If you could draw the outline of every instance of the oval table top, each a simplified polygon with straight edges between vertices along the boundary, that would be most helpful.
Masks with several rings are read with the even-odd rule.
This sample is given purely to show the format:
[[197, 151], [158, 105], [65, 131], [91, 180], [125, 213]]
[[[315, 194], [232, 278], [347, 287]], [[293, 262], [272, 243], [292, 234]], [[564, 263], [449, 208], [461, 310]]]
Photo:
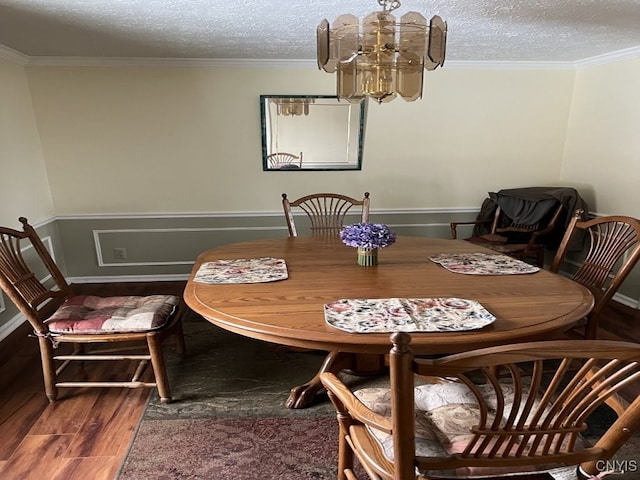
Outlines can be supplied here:
[[[323, 305], [342, 298], [419, 298], [456, 297], [476, 301], [497, 318], [493, 323], [481, 329], [469, 331], [412, 333], [412, 350], [417, 354], [444, 354], [509, 343], [546, 339], [553, 333], [567, 330], [589, 313], [593, 306], [593, 296], [585, 287], [564, 277], [544, 270], [529, 274], [483, 276], [452, 273], [427, 258], [438, 253], [492, 252], [465, 241], [420, 237], [398, 237], [397, 243], [379, 251], [379, 265], [364, 268], [356, 263], [356, 249], [345, 245], [337, 238], [309, 237], [288, 237], [250, 241], [220, 246], [203, 253], [198, 257], [185, 289], [184, 298], [189, 307], [217, 326], [250, 337], [279, 344], [322, 350], [366, 354], [385, 354], [390, 350], [389, 333], [350, 333], [333, 327], [325, 322]], [[206, 284], [193, 281], [195, 274], [203, 263], [223, 259], [256, 258], [272, 257], [285, 259], [288, 271], [288, 279], [273, 282], [244, 284]]]

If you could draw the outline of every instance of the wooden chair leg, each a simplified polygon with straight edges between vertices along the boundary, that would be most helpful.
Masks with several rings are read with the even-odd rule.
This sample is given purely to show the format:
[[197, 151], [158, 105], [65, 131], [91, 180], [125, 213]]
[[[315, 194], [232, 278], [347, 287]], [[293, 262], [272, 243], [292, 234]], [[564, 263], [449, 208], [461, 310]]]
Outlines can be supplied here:
[[182, 320], [182, 316], [180, 316], [176, 323], [174, 331], [175, 346], [177, 355], [181, 358], [184, 358], [186, 351], [186, 347], [183, 328]]
[[338, 480], [345, 480], [345, 470], [353, 470], [354, 466], [354, 456], [352, 451], [346, 440], [346, 436], [348, 432], [349, 419], [348, 415], [344, 415], [338, 414], [339, 429], [338, 462]]
[[53, 346], [51, 341], [45, 337], [40, 336], [38, 337], [43, 374], [45, 393], [51, 403], [55, 402], [57, 398], [58, 390], [56, 386], [57, 377], [55, 363], [53, 357]]
[[354, 469], [354, 453], [347, 441], [346, 436], [348, 435], [351, 418], [346, 408], [336, 396], [332, 392], [327, 391], [329, 398], [336, 408], [337, 412], [337, 418], [339, 427], [338, 444], [338, 465], [337, 480], [349, 480], [354, 477], [348, 473]]
[[156, 385], [161, 402], [162, 403], [171, 403], [171, 395], [166, 371], [166, 367], [162, 350], [162, 336], [155, 334], [149, 334], [147, 337], [147, 342], [151, 358], [151, 361], [154, 373]]
[[183, 326], [183, 321], [190, 309], [181, 301], [178, 307], [178, 309], [172, 321], [172, 325], [164, 331], [166, 332], [162, 338], [173, 337], [173, 341], [175, 346], [176, 352], [179, 358], [184, 358], [186, 351], [186, 347]]

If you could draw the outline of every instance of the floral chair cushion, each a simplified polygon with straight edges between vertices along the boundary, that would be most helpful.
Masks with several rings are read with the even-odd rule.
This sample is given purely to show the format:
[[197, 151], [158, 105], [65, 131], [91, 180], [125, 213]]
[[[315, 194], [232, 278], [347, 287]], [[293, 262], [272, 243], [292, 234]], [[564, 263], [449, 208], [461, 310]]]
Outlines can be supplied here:
[[69, 333], [88, 334], [129, 333], [150, 331], [163, 327], [168, 320], [178, 304], [178, 297], [170, 295], [99, 297], [87, 295], [70, 297], [45, 323], [52, 333], [71, 334]]
[[[479, 424], [478, 420], [480, 411], [475, 397], [466, 385], [453, 381], [449, 382], [422, 385], [415, 388], [416, 446], [416, 455], [421, 456], [443, 457], [463, 451], [473, 437], [470, 429]], [[381, 415], [391, 418], [391, 396], [388, 388], [364, 388], [353, 393], [369, 408]], [[519, 466], [512, 468], [463, 468], [453, 471], [420, 472], [424, 475], [428, 474], [468, 476], [469, 475], [496, 475], [514, 472], [534, 471], [536, 466], [525, 467]], [[369, 427], [372, 434], [381, 445], [387, 458], [393, 460], [392, 436]], [[513, 405], [513, 386], [503, 384], [502, 389], [505, 394], [505, 404], [504, 417], [508, 417]], [[490, 409], [495, 410], [497, 406], [493, 388], [478, 386]], [[495, 418], [490, 415], [488, 421], [490, 422]], [[545, 470], [555, 466], [546, 465]]]
[[[437, 429], [433, 427], [428, 417], [424, 415], [424, 411], [416, 405], [416, 454], [427, 456], [446, 456], [447, 452], [439, 438]], [[365, 405], [375, 412], [388, 418], [391, 418], [391, 397], [390, 390], [386, 388], [366, 388], [358, 390], [354, 393]], [[385, 455], [391, 460], [393, 460], [393, 453], [392, 436], [378, 430], [370, 429], [370, 431], [377, 440], [383, 447]]]

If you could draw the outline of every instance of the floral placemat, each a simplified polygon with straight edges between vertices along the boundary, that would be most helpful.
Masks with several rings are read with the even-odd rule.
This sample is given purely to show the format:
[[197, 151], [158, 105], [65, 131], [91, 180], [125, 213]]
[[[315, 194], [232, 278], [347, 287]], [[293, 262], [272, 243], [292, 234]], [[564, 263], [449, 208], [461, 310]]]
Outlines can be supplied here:
[[496, 318], [476, 301], [457, 298], [389, 298], [387, 299], [341, 299], [324, 305], [325, 321], [333, 327], [350, 332], [357, 333], [424, 332], [445, 332], [475, 330], [491, 324]]
[[288, 278], [288, 273], [286, 264], [284, 259], [268, 257], [260, 258], [220, 260], [203, 263], [194, 276], [194, 281], [202, 283], [214, 284], [262, 283], [282, 280]]
[[455, 273], [479, 275], [502, 275], [525, 274], [538, 272], [540, 268], [529, 264], [523, 261], [501, 254], [473, 253], [462, 253], [458, 254], [448, 253], [436, 254], [428, 258], [434, 262], [439, 264], [448, 270]]

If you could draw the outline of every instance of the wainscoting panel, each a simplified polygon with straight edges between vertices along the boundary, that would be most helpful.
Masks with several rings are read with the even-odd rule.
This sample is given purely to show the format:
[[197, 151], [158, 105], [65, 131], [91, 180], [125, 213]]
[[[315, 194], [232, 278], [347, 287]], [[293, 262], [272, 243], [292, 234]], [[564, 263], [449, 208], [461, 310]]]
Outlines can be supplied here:
[[[77, 280], [82, 278], [145, 277], [188, 275], [197, 256], [202, 252], [220, 245], [263, 238], [286, 237], [288, 233], [284, 216], [281, 212], [268, 213], [253, 213], [194, 215], [160, 215], [61, 217], [56, 221], [64, 250], [67, 276]], [[376, 211], [371, 213], [370, 221], [387, 223], [400, 235], [425, 236], [449, 238], [449, 223], [452, 218], [474, 219], [476, 212], [472, 210], [426, 210]], [[308, 230], [308, 221], [305, 214], [295, 215], [299, 234], [304, 235]], [[358, 222], [358, 215], [349, 215], [346, 223]]]
[[235, 242], [239, 238], [246, 240], [282, 236], [282, 232], [269, 227], [242, 227], [240, 228], [195, 228], [173, 229], [131, 229], [109, 230], [94, 230], [93, 233], [98, 263], [99, 267], [120, 266], [176, 265], [193, 265], [194, 258], [201, 252], [219, 245]]
[[157, 277], [164, 276], [173, 278], [177, 275], [187, 276], [196, 258], [201, 252], [224, 244], [263, 238], [282, 237], [288, 235], [283, 215], [254, 215], [240, 214], [236, 216], [223, 215], [217, 216], [138, 216], [75, 218], [60, 218], [58, 222], [65, 250], [67, 265], [66, 274], [76, 280], [87, 276], [92, 279], [114, 277]]

